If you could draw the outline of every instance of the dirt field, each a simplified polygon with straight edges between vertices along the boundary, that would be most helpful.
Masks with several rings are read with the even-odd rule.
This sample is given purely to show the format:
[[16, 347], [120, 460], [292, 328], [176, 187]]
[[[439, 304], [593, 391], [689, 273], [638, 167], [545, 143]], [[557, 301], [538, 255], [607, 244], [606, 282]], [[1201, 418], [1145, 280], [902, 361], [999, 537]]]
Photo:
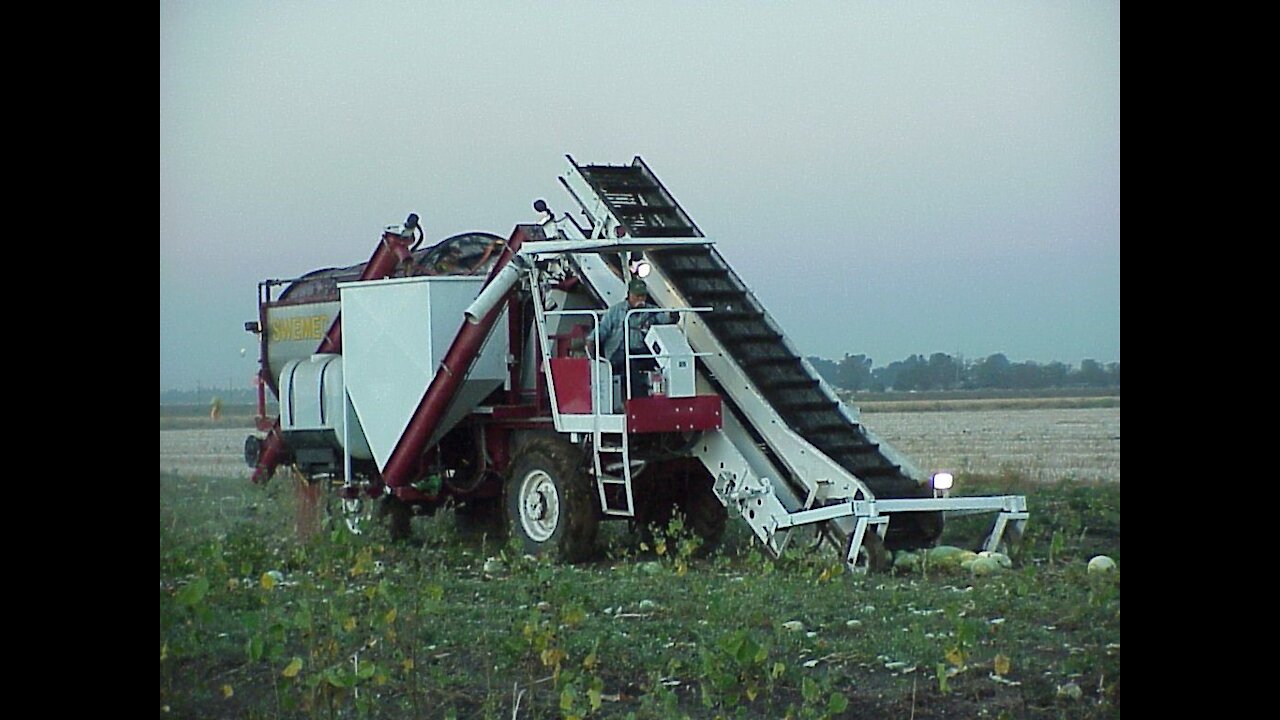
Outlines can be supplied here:
[[[865, 424], [925, 470], [947, 468], [978, 475], [973, 488], [1027, 494], [1032, 516], [1016, 566], [991, 575], [926, 564], [868, 576], [848, 575], [832, 553], [808, 553], [798, 546], [776, 561], [760, 554], [746, 523], [732, 522], [719, 552], [709, 559], [693, 558], [678, 541], [672, 553], [643, 552], [621, 522], [602, 532], [595, 558], [577, 565], [536, 562], [461, 524], [453, 512], [416, 518], [412, 541], [393, 544], [380, 526], [358, 539], [341, 532], [315, 534], [300, 542], [292, 522], [300, 515], [295, 483], [250, 484], [241, 448], [251, 429], [243, 417], [186, 429], [161, 430], [160, 527], [160, 716], [166, 717], [566, 718], [709, 718], [737, 717], [1085, 720], [1120, 717], [1119, 571], [1100, 577], [1085, 568], [1093, 556], [1104, 553], [1119, 565], [1119, 408], [1108, 408], [867, 412]], [[948, 544], [975, 548], [986, 531], [986, 518], [959, 518], [948, 526]]]
[[[875, 412], [862, 415], [866, 426], [926, 471], [949, 469], [962, 476], [968, 473], [991, 475], [1014, 472], [1030, 480], [1053, 481], [1062, 479], [1120, 481], [1120, 408], [1033, 409], [930, 412]], [[244, 438], [252, 431], [248, 427], [160, 430], [160, 471], [194, 475], [249, 478], [250, 471], [243, 462]]]

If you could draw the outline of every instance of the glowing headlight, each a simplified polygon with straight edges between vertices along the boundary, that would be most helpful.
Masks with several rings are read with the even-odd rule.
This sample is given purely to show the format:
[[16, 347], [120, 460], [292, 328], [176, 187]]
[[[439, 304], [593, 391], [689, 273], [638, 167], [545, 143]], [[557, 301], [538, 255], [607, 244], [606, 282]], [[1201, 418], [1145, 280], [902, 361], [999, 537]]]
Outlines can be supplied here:
[[648, 276], [651, 271], [651, 267], [649, 263], [643, 259], [643, 252], [633, 250], [626, 254], [629, 268], [633, 276], [642, 279]]
[[952, 488], [954, 480], [953, 474], [949, 472], [938, 472], [932, 475], [931, 481], [932, 485], [935, 490], [948, 490]]

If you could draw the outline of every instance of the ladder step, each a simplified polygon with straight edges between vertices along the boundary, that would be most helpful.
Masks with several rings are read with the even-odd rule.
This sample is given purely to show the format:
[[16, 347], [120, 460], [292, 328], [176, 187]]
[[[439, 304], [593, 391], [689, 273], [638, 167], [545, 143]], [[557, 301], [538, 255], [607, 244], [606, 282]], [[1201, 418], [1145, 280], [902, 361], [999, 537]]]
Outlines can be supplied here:
[[625, 198], [609, 198], [619, 219], [624, 220], [628, 219], [642, 221], [650, 219], [665, 225], [674, 226], [683, 226], [672, 206], [649, 203], [639, 197], [627, 197]]
[[[617, 517], [635, 517], [634, 508], [630, 494], [630, 482], [626, 479], [603, 475], [597, 479], [602, 506], [602, 512], [607, 515]], [[623, 488], [622, 492], [606, 492], [606, 488], [619, 488]]]
[[617, 177], [603, 180], [598, 184], [601, 194], [610, 195], [617, 193], [636, 192], [654, 192], [658, 189], [653, 183], [641, 177]]
[[636, 165], [585, 165], [578, 168], [586, 179], [593, 180], [593, 184], [614, 181], [629, 180], [633, 181], [642, 180], [652, 183]]
[[[645, 185], [634, 183], [622, 183], [603, 189], [601, 193], [608, 201], [616, 205], [635, 205], [656, 210], [663, 210], [670, 209], [672, 205], [666, 202], [656, 193], [656, 189], [651, 185]], [[651, 197], [644, 197], [647, 193]]]

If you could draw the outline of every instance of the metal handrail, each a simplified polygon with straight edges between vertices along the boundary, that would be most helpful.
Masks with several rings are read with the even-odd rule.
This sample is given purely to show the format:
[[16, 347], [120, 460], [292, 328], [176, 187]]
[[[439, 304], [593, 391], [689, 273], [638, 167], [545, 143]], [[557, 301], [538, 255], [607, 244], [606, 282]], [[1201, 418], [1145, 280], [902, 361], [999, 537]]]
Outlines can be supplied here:
[[[654, 358], [666, 357], [666, 354], [639, 353], [631, 353], [629, 336], [630, 330], [629, 323], [631, 315], [647, 313], [651, 314], [664, 313], [679, 314], [711, 311], [711, 307], [664, 308], [643, 307], [628, 309], [623, 321], [624, 365], [623, 372], [626, 383], [625, 399], [631, 399], [632, 395], [630, 363], [633, 359]], [[593, 326], [590, 333], [593, 347], [592, 357], [597, 363], [601, 360], [608, 362], [608, 358], [602, 358], [598, 330], [601, 317], [604, 311], [592, 309], [580, 309], [578, 310], [552, 310], [544, 311], [544, 316], [583, 315], [591, 317]], [[591, 373], [593, 415], [600, 415], [599, 401], [600, 393], [598, 373]], [[550, 399], [553, 409], [557, 409], [554, 382], [552, 378], [549, 382]], [[694, 352], [694, 358], [714, 354]], [[670, 324], [680, 324], [682, 319]]]
[[[630, 318], [633, 314], [682, 313], [694, 313], [713, 310], [713, 307], [681, 308], [672, 308], [643, 307], [639, 308], [629, 308], [624, 318], [623, 326], [624, 360], [623, 374], [625, 379], [626, 387], [625, 399], [632, 399], [630, 363], [633, 358], [651, 358], [655, 359], [666, 355], [658, 355], [646, 353], [638, 353], [633, 355], [630, 349]], [[707, 355], [711, 353], [693, 353], [694, 357]], [[673, 323], [663, 323], [666, 324], [679, 324], [682, 318]]]
[[[595, 352], [593, 357], [599, 358], [599, 338], [597, 332], [600, 320], [600, 311], [588, 309], [584, 310], [552, 310], [543, 312], [543, 316], [580, 315], [586, 315], [591, 317], [593, 326], [591, 333]], [[558, 417], [559, 413], [555, 388], [554, 376], [548, 371], [548, 386], [550, 403], [553, 411]], [[594, 371], [591, 375], [592, 391], [592, 407], [593, 415], [597, 417], [600, 415], [598, 407], [599, 403], [599, 389], [596, 384]], [[541, 339], [541, 344], [546, 347], [548, 336]], [[549, 354], [546, 361], [550, 361]]]

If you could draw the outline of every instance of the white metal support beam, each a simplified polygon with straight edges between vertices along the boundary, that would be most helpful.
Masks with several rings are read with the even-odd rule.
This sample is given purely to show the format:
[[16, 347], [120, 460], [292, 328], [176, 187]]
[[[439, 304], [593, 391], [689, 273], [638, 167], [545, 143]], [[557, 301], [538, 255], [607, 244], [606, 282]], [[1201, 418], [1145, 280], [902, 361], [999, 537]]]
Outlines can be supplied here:
[[864, 550], [864, 544], [868, 539], [865, 534], [869, 526], [874, 528], [873, 532], [878, 536], [871, 541], [882, 545], [889, 521], [887, 516], [866, 517], [862, 516], [856, 520], [854, 531], [851, 535], [845, 551], [845, 562], [852, 572], [865, 574], [870, 568], [870, 551]]
[[[997, 517], [992, 532], [987, 539], [984, 545], [984, 550], [993, 552], [999, 550], [1003, 542], [1015, 547], [1021, 544], [1026, 524], [1030, 514], [1026, 512], [1001, 512]], [[1004, 538], [1007, 532], [1011, 536], [1007, 542]]]

